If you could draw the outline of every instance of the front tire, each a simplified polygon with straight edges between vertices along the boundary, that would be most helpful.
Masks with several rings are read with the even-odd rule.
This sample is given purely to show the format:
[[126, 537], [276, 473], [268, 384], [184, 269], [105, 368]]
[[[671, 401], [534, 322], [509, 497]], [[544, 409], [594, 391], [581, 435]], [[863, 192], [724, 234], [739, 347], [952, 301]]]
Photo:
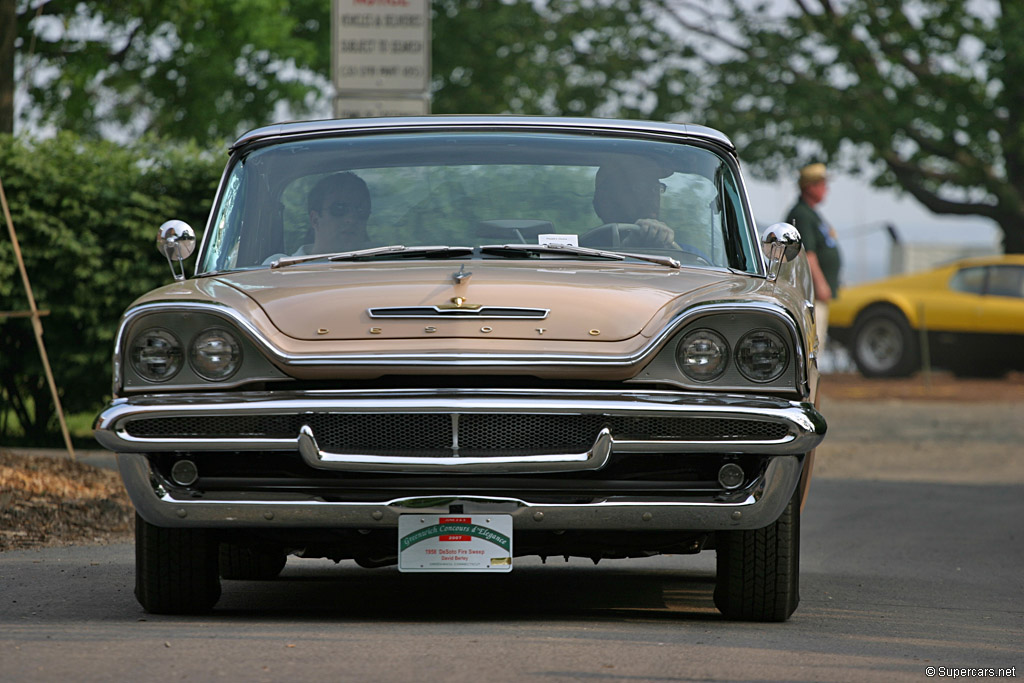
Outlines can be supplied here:
[[799, 604], [799, 561], [800, 507], [795, 495], [777, 521], [763, 529], [720, 532], [716, 533], [717, 578], [714, 594], [714, 604], [727, 619], [766, 622], [781, 622], [789, 618]]
[[218, 571], [218, 543], [212, 532], [202, 529], [161, 528], [150, 524], [136, 514], [136, 575], [135, 596], [146, 612], [157, 614], [195, 614], [209, 611], [220, 597], [221, 589]]
[[914, 332], [904, 316], [897, 310], [886, 308], [878, 308], [865, 312], [854, 327], [852, 338], [852, 354], [859, 371], [866, 377], [906, 377], [918, 369], [920, 363], [918, 345]]

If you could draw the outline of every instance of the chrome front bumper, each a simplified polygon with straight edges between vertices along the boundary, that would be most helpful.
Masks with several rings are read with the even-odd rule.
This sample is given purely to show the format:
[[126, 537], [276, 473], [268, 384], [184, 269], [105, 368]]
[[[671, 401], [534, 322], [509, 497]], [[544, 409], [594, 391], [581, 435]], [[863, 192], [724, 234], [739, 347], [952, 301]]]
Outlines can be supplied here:
[[160, 527], [253, 528], [394, 529], [401, 514], [450, 514], [456, 505], [460, 514], [510, 514], [516, 531], [618, 530], [623, 531], [706, 531], [761, 528], [777, 520], [792, 496], [801, 476], [802, 456], [780, 456], [772, 459], [759, 483], [740, 501], [672, 501], [632, 500], [620, 497], [575, 504], [533, 503], [511, 497], [483, 497], [462, 495], [398, 498], [378, 503], [325, 501], [314, 496], [291, 494], [255, 496], [243, 493], [195, 498], [188, 494], [178, 495], [162, 487], [143, 455], [118, 454], [118, 466], [135, 508], [146, 521]]
[[[480, 473], [552, 472], [601, 469], [612, 453], [755, 453], [769, 455], [806, 454], [822, 440], [827, 426], [812, 405], [773, 398], [655, 391], [647, 392], [544, 390], [394, 390], [386, 391], [321, 391], [261, 393], [155, 395], [114, 401], [96, 420], [93, 433], [102, 446], [116, 452], [298, 451], [313, 468], [346, 471]], [[454, 442], [446, 456], [369, 454], [357, 452], [326, 452], [318, 446], [315, 433], [306, 425], [290, 438], [271, 438], [266, 435], [187, 436], [132, 436], [131, 424], [153, 419], [219, 418], [334, 415], [396, 415], [450, 415]], [[552, 416], [603, 416], [609, 418], [689, 418], [726, 423], [730, 420], [776, 428], [771, 437], [717, 438], [616, 438], [615, 433], [602, 431], [584, 451], [560, 454], [467, 457], [458, 451], [458, 417], [505, 414]]]
[[[119, 452], [119, 466], [129, 494], [142, 517], [157, 526], [260, 527], [388, 528], [396, 526], [399, 515], [413, 512], [447, 514], [457, 505], [466, 513], [512, 514], [515, 528], [545, 530], [705, 530], [759, 528], [773, 522], [783, 510], [800, 480], [803, 456], [821, 442], [827, 426], [812, 405], [767, 397], [649, 391], [495, 390], [392, 390], [388, 391], [324, 391], [180, 395], [169, 394], [117, 400], [96, 419], [95, 436], [104, 447]], [[250, 435], [210, 438], [131, 436], [131, 421], [176, 417], [389, 414], [449, 414], [455, 427], [461, 416], [487, 414], [568, 415], [585, 416], [735, 420], [773, 426], [770, 438], [738, 438], [728, 433], [719, 438], [618, 438], [608, 429], [602, 429], [588, 452], [461, 457], [457, 436], [451, 454], [443, 456], [325, 452], [305, 425], [293, 439]], [[502, 475], [600, 470], [614, 454], [668, 454], [746, 453], [772, 456], [762, 477], [740, 495], [667, 498], [612, 496], [579, 503], [537, 503], [525, 493], [496, 498], [469, 494], [459, 475]], [[165, 485], [142, 453], [214, 453], [227, 452], [296, 452], [308, 466], [321, 470], [440, 475], [453, 474], [451, 492], [370, 502], [327, 499], [314, 493], [237, 491], [196, 493]]]

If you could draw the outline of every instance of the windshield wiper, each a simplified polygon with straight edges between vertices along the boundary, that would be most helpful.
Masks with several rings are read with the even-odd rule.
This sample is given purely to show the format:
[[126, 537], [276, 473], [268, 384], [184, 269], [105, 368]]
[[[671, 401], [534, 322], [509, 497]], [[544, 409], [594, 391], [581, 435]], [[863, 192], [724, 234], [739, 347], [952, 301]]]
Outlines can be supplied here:
[[430, 258], [455, 258], [472, 255], [473, 247], [451, 246], [423, 246], [407, 247], [403, 245], [391, 245], [338, 253], [282, 257], [271, 264], [270, 268], [280, 268], [312, 261], [325, 259], [332, 262], [349, 261], [355, 261], [365, 259], [407, 258], [411, 257]]
[[642, 260], [674, 268], [681, 268], [680, 262], [670, 257], [653, 255], [609, 251], [569, 245], [551, 244], [547, 245], [511, 244], [502, 245], [485, 245], [480, 247], [481, 253], [497, 255], [514, 255], [527, 256], [534, 254], [569, 254], [577, 256], [615, 260], [623, 260], [630, 258]]

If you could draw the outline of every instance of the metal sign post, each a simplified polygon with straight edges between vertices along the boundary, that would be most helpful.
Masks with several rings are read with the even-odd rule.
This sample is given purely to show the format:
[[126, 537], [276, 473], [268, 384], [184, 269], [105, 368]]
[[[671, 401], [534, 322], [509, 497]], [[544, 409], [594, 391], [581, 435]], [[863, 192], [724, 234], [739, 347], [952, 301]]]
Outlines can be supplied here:
[[52, 396], [67, 450], [71, 459], [75, 460], [75, 455], [69, 432], [43, 339], [43, 331], [40, 317], [47, 313], [38, 310], [23, 259], [1, 179], [0, 180], [0, 201], [22, 280], [27, 294], [30, 310], [26, 312], [16, 312], [0, 313], [0, 317], [31, 317], [32, 325], [47, 380]]
[[335, 89], [334, 115], [339, 118], [422, 115], [429, 114], [429, 93], [431, 41], [429, 0], [332, 0], [332, 79]]

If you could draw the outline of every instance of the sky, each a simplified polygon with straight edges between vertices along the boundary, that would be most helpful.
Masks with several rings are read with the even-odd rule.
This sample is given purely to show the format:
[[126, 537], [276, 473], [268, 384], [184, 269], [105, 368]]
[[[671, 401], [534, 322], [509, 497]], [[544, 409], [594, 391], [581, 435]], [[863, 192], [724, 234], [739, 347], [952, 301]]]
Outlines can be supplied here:
[[[886, 223], [892, 224], [905, 247], [911, 249], [941, 245], [948, 247], [948, 259], [956, 258], [959, 252], [982, 250], [988, 253], [1000, 253], [1001, 232], [993, 221], [978, 217], [933, 214], [909, 195], [871, 187], [864, 180], [850, 176], [835, 175], [831, 178], [827, 196], [818, 209], [820, 214], [836, 229], [843, 261], [842, 284], [851, 285], [889, 275], [892, 241], [884, 227]], [[783, 220], [797, 198], [796, 181], [763, 182], [748, 177], [746, 181], [756, 219], [761, 227]]]

